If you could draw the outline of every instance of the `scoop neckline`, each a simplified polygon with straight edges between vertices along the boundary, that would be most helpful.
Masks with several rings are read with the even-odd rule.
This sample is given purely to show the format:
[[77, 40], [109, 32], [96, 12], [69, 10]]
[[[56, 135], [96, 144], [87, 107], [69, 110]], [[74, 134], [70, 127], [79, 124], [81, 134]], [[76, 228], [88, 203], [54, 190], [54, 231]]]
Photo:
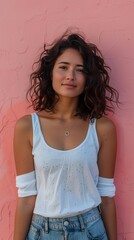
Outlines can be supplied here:
[[39, 117], [37, 113], [34, 113], [37, 119], [38, 123], [39, 130], [40, 132], [41, 138], [45, 144], [47, 148], [49, 148], [51, 150], [58, 151], [56, 152], [61, 152], [65, 153], [66, 152], [70, 152], [76, 150], [81, 147], [83, 146], [83, 145], [86, 141], [90, 133], [91, 123], [92, 122], [89, 122], [87, 130], [85, 137], [81, 143], [75, 147], [71, 149], [65, 150], [58, 149], [51, 146], [47, 143], [44, 136], [42, 131], [40, 122]]

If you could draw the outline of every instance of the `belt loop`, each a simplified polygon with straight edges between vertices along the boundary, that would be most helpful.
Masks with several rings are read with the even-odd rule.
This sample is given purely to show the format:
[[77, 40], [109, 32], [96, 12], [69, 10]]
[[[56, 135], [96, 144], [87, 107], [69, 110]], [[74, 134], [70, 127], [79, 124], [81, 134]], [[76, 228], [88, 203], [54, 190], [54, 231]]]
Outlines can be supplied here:
[[101, 209], [100, 205], [98, 205], [98, 209], [101, 216]]
[[64, 230], [65, 235], [64, 236], [64, 240], [67, 240], [68, 238], [68, 234], [67, 230], [63, 228]]
[[78, 215], [78, 217], [80, 224], [81, 230], [84, 231], [85, 230], [85, 226], [82, 215]]
[[48, 235], [49, 231], [49, 218], [47, 216], [45, 219], [45, 233], [47, 233]]

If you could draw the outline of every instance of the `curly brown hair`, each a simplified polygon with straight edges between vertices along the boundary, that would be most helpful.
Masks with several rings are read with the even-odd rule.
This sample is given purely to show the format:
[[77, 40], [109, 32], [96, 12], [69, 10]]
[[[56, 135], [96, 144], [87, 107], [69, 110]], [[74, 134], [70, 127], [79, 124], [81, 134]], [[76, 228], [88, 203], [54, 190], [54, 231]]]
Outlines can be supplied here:
[[76, 116], [77, 115], [84, 119], [88, 117], [91, 119], [95, 118], [99, 118], [103, 115], [107, 115], [107, 111], [114, 112], [114, 103], [119, 104], [119, 94], [114, 88], [109, 85], [110, 78], [108, 72], [110, 68], [105, 64], [103, 57], [101, 53], [95, 44], [91, 43], [85, 41], [84, 37], [80, 34], [76, 33], [71, 33], [65, 32], [59, 39], [54, 41], [51, 45], [46, 46], [44, 43], [44, 49], [40, 56], [38, 61], [34, 64], [37, 64], [37, 70], [32, 73], [30, 77], [31, 86], [27, 93], [27, 98], [31, 100], [34, 111], [39, 111], [43, 110], [50, 111], [54, 112], [56, 102], [58, 101], [58, 97], [52, 87], [52, 83], [51, 78], [54, 65], [57, 59], [66, 49], [71, 48], [77, 50], [81, 55], [83, 59], [84, 67], [84, 71], [86, 79], [86, 83], [84, 92], [79, 96], [79, 99]]

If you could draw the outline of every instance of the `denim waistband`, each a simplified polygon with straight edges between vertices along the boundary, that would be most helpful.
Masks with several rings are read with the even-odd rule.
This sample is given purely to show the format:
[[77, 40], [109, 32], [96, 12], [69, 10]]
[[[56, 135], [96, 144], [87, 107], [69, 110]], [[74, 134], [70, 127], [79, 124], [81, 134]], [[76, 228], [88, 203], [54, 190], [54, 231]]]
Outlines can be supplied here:
[[100, 218], [100, 213], [97, 207], [93, 209], [81, 214], [76, 215], [76, 216], [60, 218], [54, 218], [44, 217], [37, 214], [33, 214], [33, 221], [38, 224], [45, 229], [46, 233], [48, 230], [48, 229], [53, 230], [62, 230], [66, 228], [71, 230], [72, 229], [83, 230], [84, 228], [84, 224], [90, 223], [94, 221], [99, 218]]

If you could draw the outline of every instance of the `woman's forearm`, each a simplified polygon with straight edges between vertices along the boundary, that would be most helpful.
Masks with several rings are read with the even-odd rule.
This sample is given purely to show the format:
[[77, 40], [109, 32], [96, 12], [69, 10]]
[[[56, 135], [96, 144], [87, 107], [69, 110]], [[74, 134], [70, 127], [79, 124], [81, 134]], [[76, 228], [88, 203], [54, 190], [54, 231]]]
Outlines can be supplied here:
[[104, 197], [102, 197], [102, 202], [100, 207], [101, 209], [102, 218], [105, 226], [108, 237], [108, 240], [117, 240], [117, 231], [116, 214], [116, 209], [115, 205], [114, 198]]
[[32, 217], [34, 207], [35, 203], [35, 197], [33, 196], [31, 197], [19, 198], [18, 201], [16, 209], [15, 219], [14, 236], [13, 240], [25, 240], [29, 229]]

